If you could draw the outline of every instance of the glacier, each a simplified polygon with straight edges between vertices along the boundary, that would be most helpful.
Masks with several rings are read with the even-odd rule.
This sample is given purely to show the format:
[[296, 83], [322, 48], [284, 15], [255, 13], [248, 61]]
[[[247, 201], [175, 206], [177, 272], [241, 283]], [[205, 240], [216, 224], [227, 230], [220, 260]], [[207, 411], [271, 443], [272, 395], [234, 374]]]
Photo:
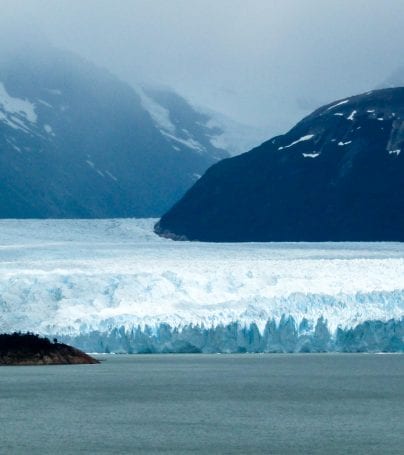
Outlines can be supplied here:
[[54, 337], [90, 352], [314, 352], [322, 351], [404, 352], [404, 243], [252, 243], [228, 244], [189, 242], [177, 242], [156, 236], [153, 232], [154, 219], [111, 219], [107, 220], [0, 220], [0, 332], [31, 331]]

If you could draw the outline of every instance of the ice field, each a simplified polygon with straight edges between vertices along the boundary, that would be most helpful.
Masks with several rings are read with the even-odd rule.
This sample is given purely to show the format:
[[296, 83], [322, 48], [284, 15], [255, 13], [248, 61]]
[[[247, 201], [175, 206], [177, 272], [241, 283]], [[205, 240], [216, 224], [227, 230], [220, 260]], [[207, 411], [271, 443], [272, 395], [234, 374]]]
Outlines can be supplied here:
[[217, 352], [328, 350], [401, 350], [403, 345], [404, 287], [404, 244], [398, 243], [283, 243], [214, 244], [193, 242], [177, 242], [157, 237], [153, 232], [154, 220], [0, 220], [0, 331], [26, 330], [58, 336], [90, 351], [155, 352]]

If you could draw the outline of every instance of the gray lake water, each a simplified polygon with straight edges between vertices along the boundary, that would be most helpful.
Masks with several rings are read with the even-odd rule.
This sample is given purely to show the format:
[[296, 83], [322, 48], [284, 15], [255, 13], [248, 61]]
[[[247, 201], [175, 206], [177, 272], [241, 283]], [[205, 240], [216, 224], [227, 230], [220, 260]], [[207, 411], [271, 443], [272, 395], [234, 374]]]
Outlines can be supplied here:
[[353, 454], [404, 454], [404, 355], [301, 354], [297, 355], [181, 355], [103, 356], [103, 364], [87, 366], [0, 367], [0, 454], [96, 454], [179, 453]]

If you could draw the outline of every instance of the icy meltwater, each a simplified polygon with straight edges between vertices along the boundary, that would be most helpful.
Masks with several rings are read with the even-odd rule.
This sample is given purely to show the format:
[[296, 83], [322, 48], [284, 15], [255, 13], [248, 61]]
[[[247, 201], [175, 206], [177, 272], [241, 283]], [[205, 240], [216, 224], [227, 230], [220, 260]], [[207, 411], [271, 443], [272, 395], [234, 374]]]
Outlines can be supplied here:
[[160, 238], [153, 233], [154, 220], [0, 220], [0, 330], [33, 330], [37, 332], [75, 335], [93, 330], [109, 330], [113, 327], [155, 326], [167, 322], [173, 327], [203, 323], [206, 327], [238, 321], [242, 324], [256, 323], [261, 331], [268, 319], [278, 320], [284, 315], [291, 315], [298, 324], [304, 317], [314, 324], [321, 315], [325, 318], [331, 331], [339, 327], [352, 327], [366, 320], [400, 320], [404, 314], [404, 243], [267, 243], [219, 244], [191, 242], [176, 242]]
[[404, 443], [404, 363], [402, 355], [346, 354], [310, 354], [202, 355], [124, 355], [106, 356], [103, 364], [86, 366], [0, 367], [0, 454], [127, 454], [150, 453], [256, 454], [261, 453], [277, 455], [323, 454], [402, 454]]

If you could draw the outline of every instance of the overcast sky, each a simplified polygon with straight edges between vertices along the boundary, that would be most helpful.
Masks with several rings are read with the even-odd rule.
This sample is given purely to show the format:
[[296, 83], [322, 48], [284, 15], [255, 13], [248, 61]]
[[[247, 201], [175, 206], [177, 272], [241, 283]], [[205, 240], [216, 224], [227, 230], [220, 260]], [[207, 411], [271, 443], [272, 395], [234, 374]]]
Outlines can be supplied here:
[[323, 103], [373, 88], [389, 76], [396, 68], [404, 65], [404, 0], [87, 0], [0, 0], [2, 15], [1, 23], [15, 26], [20, 30], [39, 29], [57, 46], [72, 50], [117, 74], [120, 78], [132, 83], [141, 81], [168, 85], [198, 104], [223, 112], [245, 123], [268, 126], [271, 133], [280, 132], [297, 121], [301, 115]]

